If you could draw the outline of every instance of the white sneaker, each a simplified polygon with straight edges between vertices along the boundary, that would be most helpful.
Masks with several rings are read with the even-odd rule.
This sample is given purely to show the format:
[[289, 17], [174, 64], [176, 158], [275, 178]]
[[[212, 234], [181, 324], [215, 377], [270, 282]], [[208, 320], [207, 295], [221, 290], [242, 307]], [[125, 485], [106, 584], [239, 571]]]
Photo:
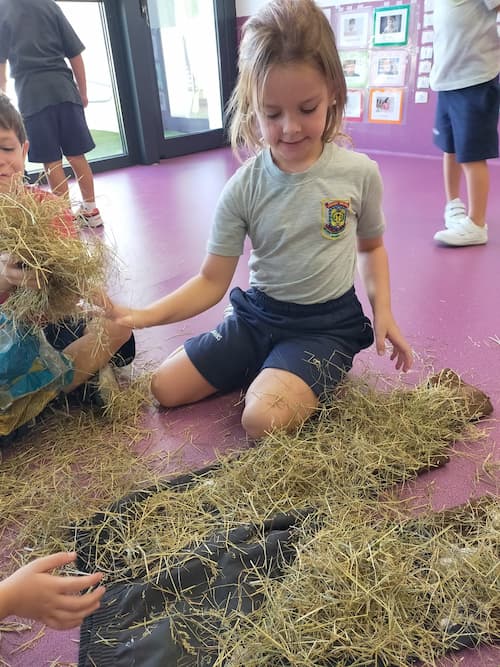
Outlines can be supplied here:
[[467, 215], [465, 205], [459, 198], [455, 198], [447, 203], [445, 207], [444, 215], [445, 227], [448, 229], [452, 228], [453, 226], [463, 220]]
[[102, 226], [103, 222], [99, 209], [95, 208], [90, 210], [83, 207], [80, 207], [74, 215], [76, 222], [83, 227], [96, 228]]
[[487, 226], [481, 227], [472, 222], [468, 216], [457, 222], [450, 228], [438, 231], [434, 236], [434, 240], [449, 246], [465, 246], [486, 244], [488, 239]]

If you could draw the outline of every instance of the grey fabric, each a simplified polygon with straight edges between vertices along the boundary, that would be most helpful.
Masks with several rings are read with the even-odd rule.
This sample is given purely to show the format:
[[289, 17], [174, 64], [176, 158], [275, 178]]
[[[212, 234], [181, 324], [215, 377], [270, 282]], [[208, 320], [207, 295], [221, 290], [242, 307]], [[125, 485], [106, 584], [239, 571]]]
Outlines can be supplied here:
[[208, 253], [225, 256], [242, 255], [245, 236], [251, 240], [252, 250], [249, 263], [251, 285], [276, 300], [301, 304], [323, 303], [344, 295], [353, 285], [357, 259], [356, 238], [372, 238], [382, 235], [385, 227], [382, 209], [382, 183], [377, 164], [365, 155], [328, 143], [318, 161], [303, 173], [285, 173], [274, 164], [269, 149], [264, 150], [241, 167], [226, 184], [216, 208], [214, 223], [207, 246]]
[[440, 0], [434, 3], [434, 60], [430, 76], [430, 84], [434, 91], [446, 91], [462, 89], [490, 81], [496, 77], [500, 70], [500, 38], [497, 32], [496, 17], [499, 0], [444, 0]]
[[11, 75], [14, 79], [19, 108], [25, 118], [47, 107], [62, 102], [71, 102], [81, 105], [81, 99], [71, 71], [64, 58], [70, 59], [80, 54], [85, 48], [60, 8], [53, 0], [0, 0], [0, 62], [9, 61]]

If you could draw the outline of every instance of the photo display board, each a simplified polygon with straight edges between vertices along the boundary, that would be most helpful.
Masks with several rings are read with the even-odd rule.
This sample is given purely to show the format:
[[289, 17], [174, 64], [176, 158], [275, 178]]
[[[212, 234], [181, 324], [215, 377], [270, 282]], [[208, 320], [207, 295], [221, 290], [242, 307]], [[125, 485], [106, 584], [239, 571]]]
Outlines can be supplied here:
[[366, 123], [404, 124], [408, 103], [425, 104], [429, 99], [429, 77], [432, 64], [433, 46], [433, 0], [414, 0], [390, 4], [365, 0], [365, 2], [353, 3], [338, 2], [336, 6], [330, 8], [330, 21], [335, 34], [348, 90], [345, 120]]

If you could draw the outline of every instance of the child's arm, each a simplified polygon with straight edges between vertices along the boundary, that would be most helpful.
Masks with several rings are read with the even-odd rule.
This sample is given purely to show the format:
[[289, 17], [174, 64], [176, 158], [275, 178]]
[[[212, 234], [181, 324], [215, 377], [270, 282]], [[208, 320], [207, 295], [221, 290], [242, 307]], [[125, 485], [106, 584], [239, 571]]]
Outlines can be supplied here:
[[75, 553], [62, 552], [47, 557], [39, 558], [19, 569], [8, 578], [0, 582], [0, 619], [11, 614], [40, 621], [52, 628], [62, 630], [78, 626], [84, 618], [99, 607], [100, 600], [105, 591], [104, 587], [100, 586], [95, 590], [82, 596], [79, 593], [98, 584], [102, 577], [101, 572], [83, 576], [60, 576], [51, 574], [52, 570], [72, 562], [77, 558]]
[[226, 257], [218, 255], [208, 254], [203, 263], [199, 273], [170, 294], [142, 309], [130, 309], [107, 302], [106, 307], [106, 315], [120, 324], [134, 328], [143, 328], [181, 321], [194, 316], [212, 307], [222, 299], [228, 288], [235, 272], [239, 257]]
[[85, 68], [83, 58], [81, 54], [74, 57], [69, 60], [82, 102], [84, 109], [88, 106], [87, 88]]
[[396, 368], [405, 371], [409, 370], [413, 363], [413, 355], [409, 345], [401, 333], [392, 315], [390, 293], [388, 259], [382, 236], [372, 239], [358, 239], [358, 266], [373, 312], [373, 319], [376, 347], [379, 355], [383, 355], [385, 351], [385, 340], [388, 339], [393, 345], [391, 360], [396, 359]]

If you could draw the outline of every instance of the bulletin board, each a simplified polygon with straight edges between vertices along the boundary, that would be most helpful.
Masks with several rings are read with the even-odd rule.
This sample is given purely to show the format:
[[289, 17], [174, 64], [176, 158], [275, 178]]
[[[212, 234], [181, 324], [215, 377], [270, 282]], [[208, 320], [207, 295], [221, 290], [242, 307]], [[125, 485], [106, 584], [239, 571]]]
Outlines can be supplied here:
[[432, 65], [433, 47], [433, 0], [380, 1], [372, 0], [368, 2], [337, 2], [335, 7], [329, 9], [330, 22], [334, 31], [348, 89], [348, 96], [345, 114], [345, 120], [358, 123], [396, 126], [407, 124], [408, 105], [425, 105], [429, 100], [429, 77]]

